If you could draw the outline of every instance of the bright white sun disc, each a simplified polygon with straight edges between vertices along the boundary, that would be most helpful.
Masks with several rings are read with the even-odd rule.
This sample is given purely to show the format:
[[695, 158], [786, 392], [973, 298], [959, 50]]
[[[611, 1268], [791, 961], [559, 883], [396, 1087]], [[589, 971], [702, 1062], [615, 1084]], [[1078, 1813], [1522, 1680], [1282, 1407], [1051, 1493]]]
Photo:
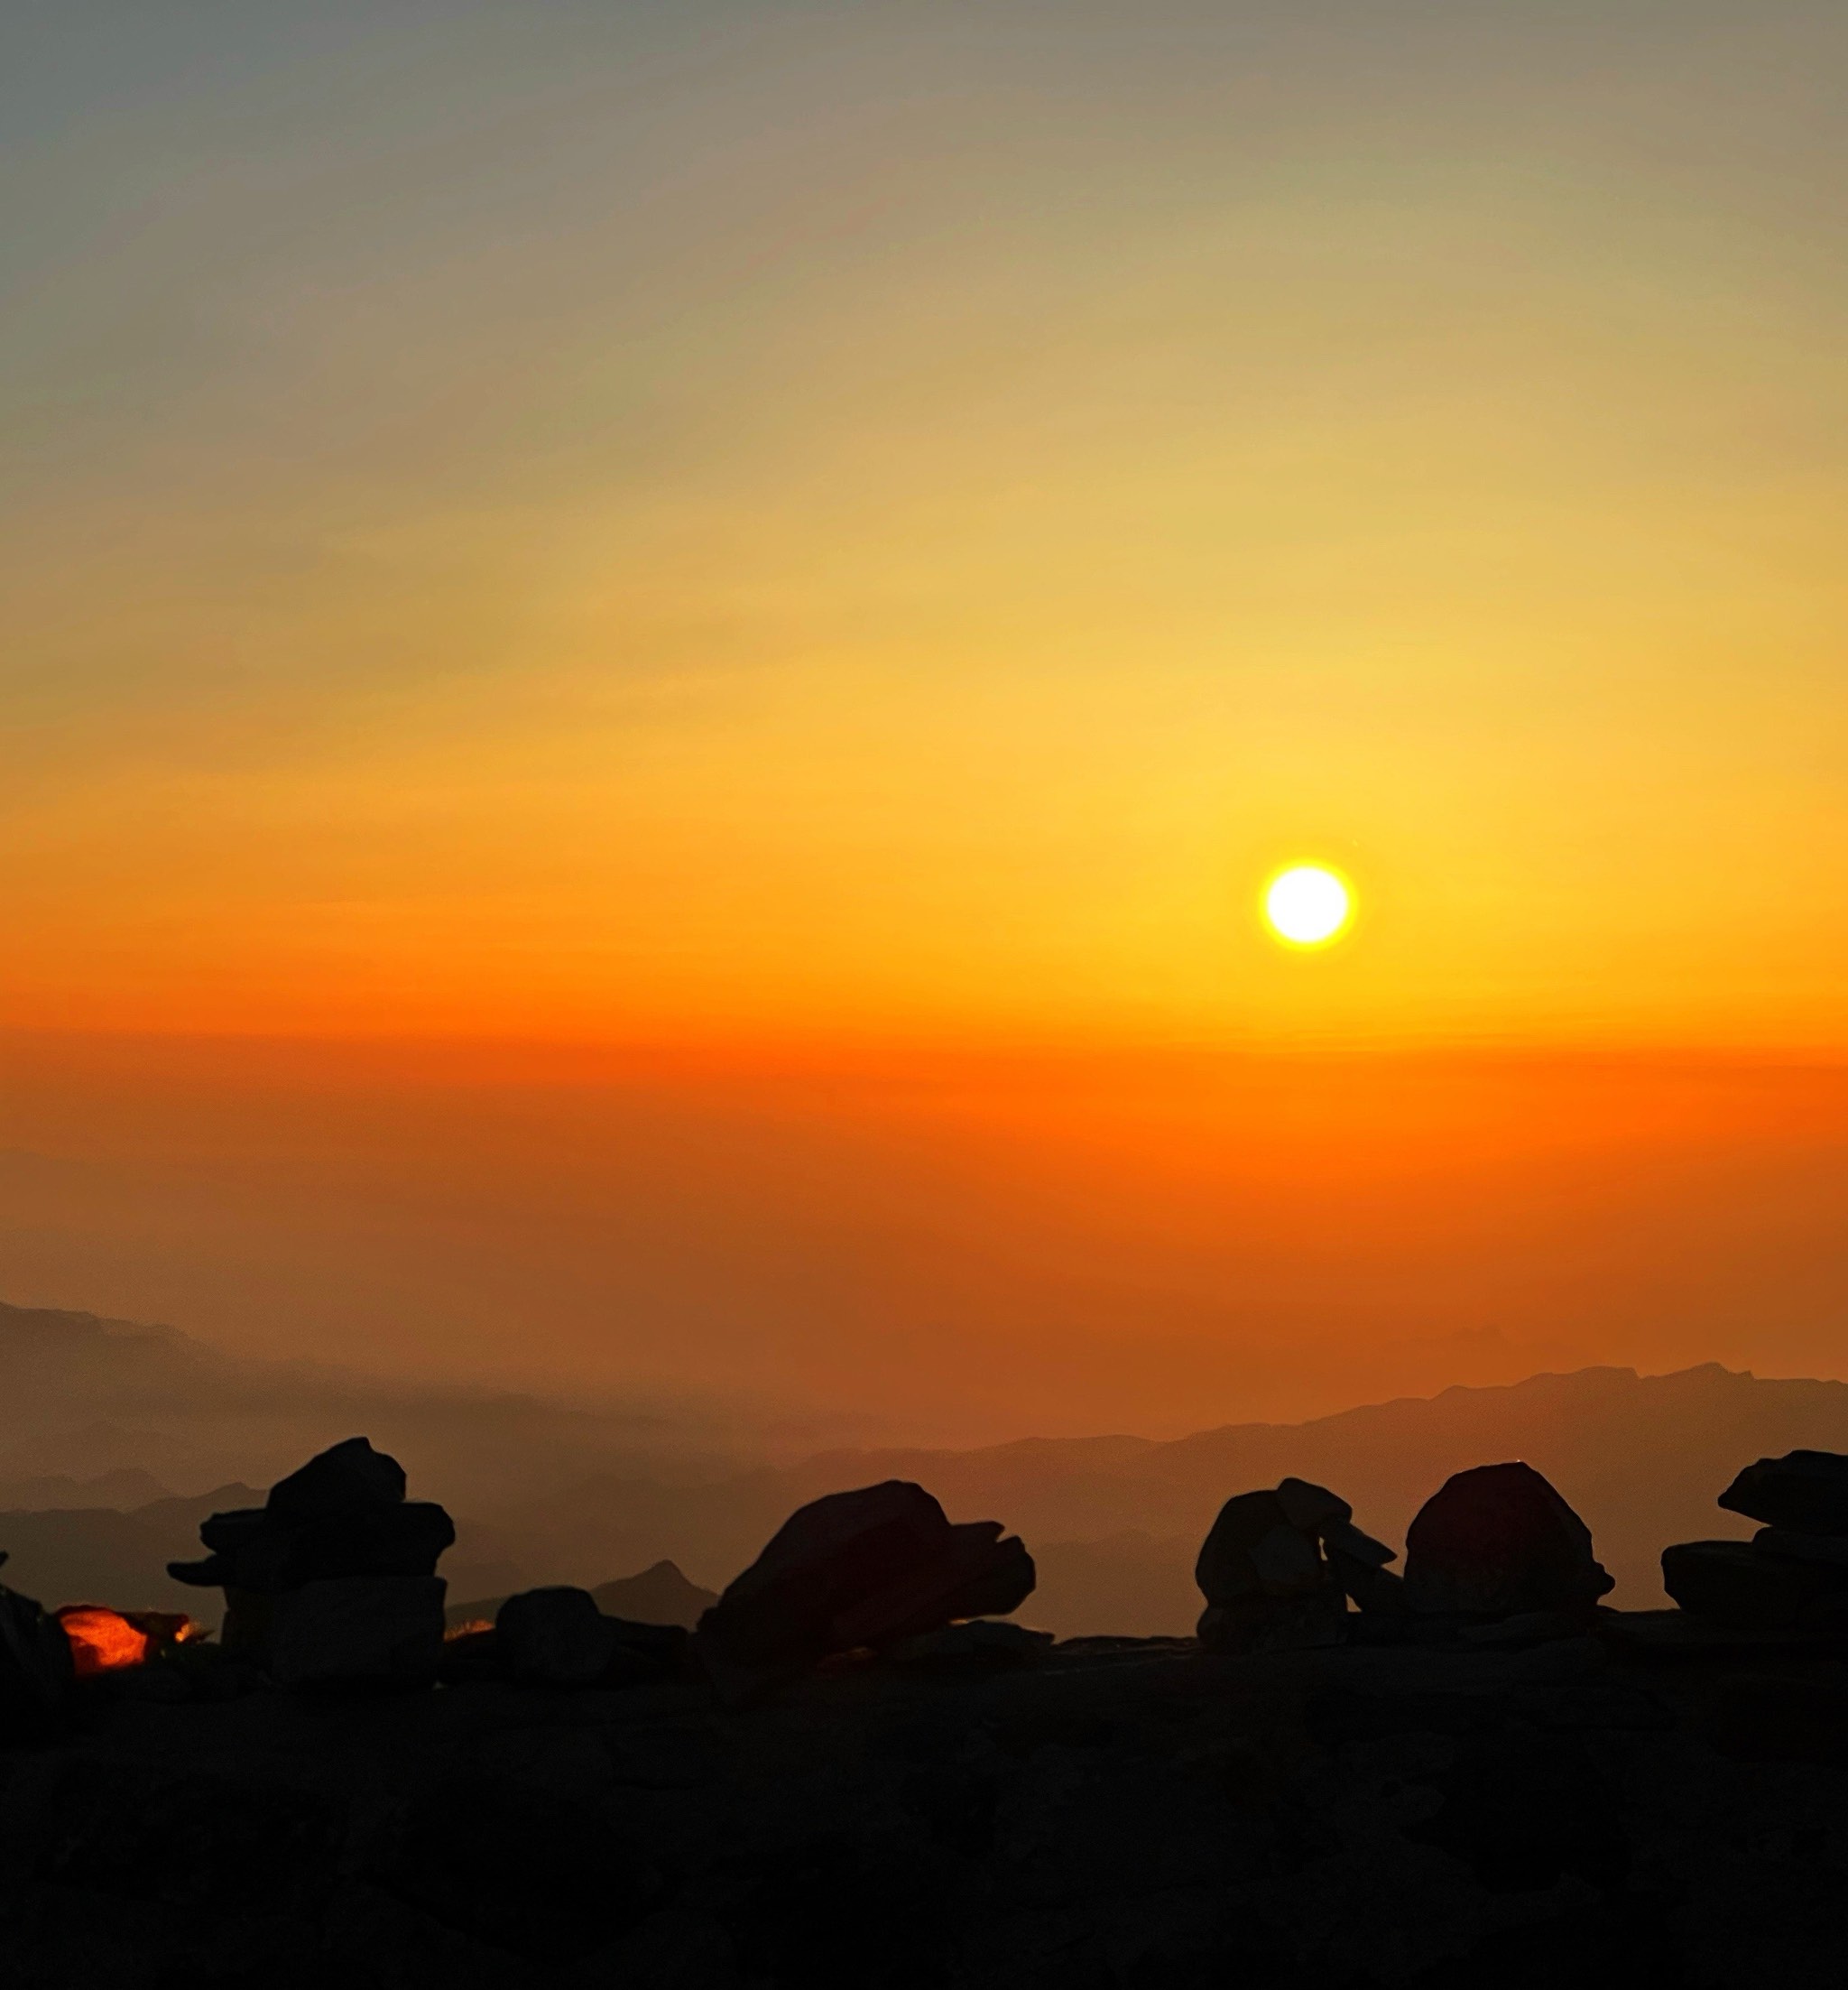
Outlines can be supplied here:
[[1276, 875], [1265, 889], [1264, 908], [1269, 923], [1282, 939], [1298, 945], [1316, 945], [1334, 939], [1348, 922], [1352, 900], [1346, 884], [1331, 871], [1317, 865], [1293, 865]]

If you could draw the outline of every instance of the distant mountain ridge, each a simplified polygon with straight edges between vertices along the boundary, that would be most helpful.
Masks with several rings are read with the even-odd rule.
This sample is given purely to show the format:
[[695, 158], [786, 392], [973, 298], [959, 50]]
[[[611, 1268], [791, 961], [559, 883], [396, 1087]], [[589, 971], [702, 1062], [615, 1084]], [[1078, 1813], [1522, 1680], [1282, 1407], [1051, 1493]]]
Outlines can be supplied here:
[[105, 1471], [86, 1479], [61, 1473], [0, 1478], [0, 1510], [32, 1512], [107, 1509], [130, 1511], [171, 1495], [171, 1488], [143, 1468], [127, 1467]]
[[1645, 1496], [1666, 1521], [1693, 1500], [1707, 1505], [1732, 1476], [1737, 1449], [1848, 1448], [1848, 1382], [1769, 1379], [1710, 1364], [1651, 1377], [1629, 1368], [1594, 1367], [1493, 1387], [1453, 1387], [1432, 1398], [1400, 1398], [1291, 1425], [1253, 1423], [1224, 1426], [1175, 1439], [1040, 1439], [971, 1450], [839, 1453], [808, 1461], [800, 1474], [827, 1478], [864, 1475], [922, 1476], [956, 1500], [1008, 1499], [1010, 1523], [1040, 1530], [1062, 1518], [1078, 1537], [1124, 1524], [1158, 1528], [1197, 1521], [1200, 1501], [1229, 1484], [1269, 1483], [1288, 1471], [1326, 1481], [1366, 1502], [1369, 1524], [1396, 1539], [1441, 1476], [1494, 1457], [1523, 1457], [1547, 1473], [1575, 1503], [1594, 1507], [1620, 1489], [1629, 1499]]
[[[623, 1458], [636, 1469], [671, 1474], [679, 1461], [663, 1454], [666, 1434], [645, 1414], [554, 1404], [520, 1393], [434, 1384], [424, 1387], [307, 1362], [273, 1361], [230, 1355], [180, 1332], [86, 1313], [0, 1305], [0, 1485], [46, 1478], [92, 1479], [112, 1472], [138, 1471], [183, 1493], [234, 1478], [266, 1484], [314, 1450], [359, 1430], [402, 1454], [425, 1494], [466, 1506], [505, 1498], [509, 1486], [561, 1485]], [[31, 1492], [18, 1504], [43, 1504]]]
[[1801, 1446], [1848, 1450], [1848, 1383], [1764, 1379], [1710, 1364], [1656, 1377], [1611, 1366], [1364, 1406], [1296, 1425], [1234, 1424], [1167, 1441], [1125, 1437], [1028, 1439], [970, 1450], [852, 1450], [820, 1455], [788, 1470], [749, 1473], [719, 1484], [669, 1490], [618, 1476], [596, 1478], [498, 1520], [504, 1532], [595, 1566], [618, 1566], [668, 1553], [698, 1580], [724, 1583], [792, 1507], [821, 1494], [888, 1477], [913, 1478], [931, 1488], [956, 1519], [998, 1518], [1022, 1534], [1041, 1561], [1041, 1587], [1022, 1615], [1059, 1630], [1184, 1631], [1199, 1606], [1190, 1578], [1192, 1556], [1219, 1505], [1231, 1494], [1295, 1474], [1330, 1485], [1353, 1504], [1363, 1526], [1397, 1545], [1418, 1504], [1451, 1473], [1482, 1463], [1521, 1457], [1546, 1474], [1589, 1522], [1625, 1606], [1659, 1605], [1659, 1549], [1674, 1540], [1738, 1537], [1751, 1528], [1713, 1504], [1742, 1463]]
[[243, 1484], [230, 1484], [190, 1498], [168, 1497], [126, 1512], [103, 1508], [0, 1512], [0, 1548], [9, 1555], [0, 1577], [8, 1586], [52, 1607], [70, 1603], [101, 1603], [114, 1607], [173, 1610], [216, 1620], [218, 1597], [178, 1585], [166, 1573], [167, 1561], [198, 1556], [198, 1527], [212, 1513], [261, 1503], [264, 1494]]
[[[462, 1534], [446, 1569], [459, 1599], [552, 1580], [596, 1586], [670, 1558], [695, 1585], [717, 1589], [746, 1564], [792, 1508], [823, 1494], [894, 1476], [919, 1480], [958, 1519], [998, 1518], [1023, 1535], [1040, 1564], [1040, 1587], [1021, 1615], [1058, 1632], [1186, 1632], [1199, 1606], [1190, 1571], [1196, 1548], [1224, 1497], [1292, 1473], [1330, 1485], [1354, 1504], [1362, 1524], [1397, 1546], [1416, 1507], [1455, 1470], [1522, 1457], [1549, 1476], [1588, 1522], [1624, 1606], [1659, 1605], [1659, 1551], [1671, 1541], [1742, 1536], [1751, 1525], [1716, 1509], [1714, 1498], [1744, 1462], [1803, 1446], [1848, 1451], [1848, 1382], [1762, 1378], [1711, 1364], [1658, 1376], [1603, 1366], [1358, 1407], [1298, 1424], [1234, 1423], [1167, 1441], [1126, 1435], [1020, 1440], [973, 1449], [830, 1450], [786, 1467], [681, 1470], [632, 1448], [621, 1421], [523, 1398], [414, 1390], [329, 1372], [236, 1361], [171, 1330], [0, 1306], [0, 1495], [19, 1486], [0, 1514], [0, 1549], [15, 1548], [14, 1579], [42, 1566], [47, 1595], [68, 1600], [88, 1569], [101, 1577], [126, 1562], [18, 1551], [59, 1532], [22, 1508], [62, 1504], [42, 1481], [62, 1478], [103, 1512], [112, 1473], [124, 1492], [178, 1483], [174, 1463], [248, 1455], [262, 1467], [217, 1474], [260, 1486], [326, 1442], [361, 1430], [404, 1458], [416, 1491], [450, 1503]], [[97, 1554], [139, 1551], [109, 1520], [60, 1519], [73, 1552], [94, 1534]], [[134, 1503], [162, 1538], [184, 1501]]]

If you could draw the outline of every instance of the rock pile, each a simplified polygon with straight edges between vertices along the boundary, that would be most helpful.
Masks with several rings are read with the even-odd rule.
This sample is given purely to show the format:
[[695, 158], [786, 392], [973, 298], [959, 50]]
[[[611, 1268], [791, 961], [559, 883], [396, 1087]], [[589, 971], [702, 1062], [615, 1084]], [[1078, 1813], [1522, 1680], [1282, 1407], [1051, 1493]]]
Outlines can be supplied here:
[[1387, 1642], [1557, 1635], [1583, 1627], [1613, 1581], [1594, 1558], [1589, 1529], [1543, 1476], [1523, 1463], [1504, 1463], [1456, 1473], [1425, 1503], [1409, 1530], [1404, 1577], [1388, 1568], [1395, 1552], [1353, 1524], [1352, 1508], [1334, 1492], [1298, 1478], [1285, 1478], [1275, 1489], [1238, 1495], [1223, 1507], [1199, 1553], [1195, 1577], [1208, 1604], [1198, 1623], [1198, 1638], [1211, 1651], [1235, 1652], [1334, 1643], [1346, 1638]]
[[1624, 1990], [1824, 1990], [1843, 1979], [1843, 1848], [1848, 1846], [1848, 1709], [1834, 1657], [1668, 1666], [1582, 1638], [1530, 1665], [1455, 1646], [1203, 1659], [1179, 1640], [1075, 1640], [1002, 1679], [871, 1668], [718, 1718], [699, 1680], [625, 1694], [465, 1689], [404, 1704], [300, 1707], [258, 1683], [237, 1706], [183, 1706], [106, 1688], [67, 1739], [0, 1754], [0, 1981], [21, 1990], [1555, 1990], [1603, 1980]]
[[815, 1500], [790, 1515], [751, 1567], [735, 1579], [700, 1620], [694, 1641], [700, 1661], [721, 1696], [735, 1705], [803, 1672], [830, 1655], [862, 1649], [882, 1651], [956, 1621], [1005, 1615], [1019, 1607], [1035, 1586], [1035, 1567], [1023, 1544], [994, 1521], [953, 1525], [936, 1499], [916, 1483], [894, 1480]]
[[415, 1683], [434, 1678], [441, 1651], [445, 1585], [434, 1573], [437, 1560], [456, 1537], [451, 1518], [439, 1504], [407, 1501], [405, 1476], [398, 1462], [357, 1436], [330, 1448], [273, 1486], [263, 1507], [213, 1514], [199, 1530], [208, 1556], [200, 1561], [170, 1563], [169, 1573], [181, 1583], [223, 1588], [226, 1601], [224, 1645], [263, 1665], [279, 1683], [298, 1686]]
[[1330, 1490], [1290, 1476], [1273, 1488], [1237, 1495], [1224, 1504], [1203, 1544], [1196, 1567], [1196, 1579], [1207, 1602], [1197, 1633], [1207, 1649], [1227, 1652], [1334, 1643], [1341, 1638], [1351, 1596], [1365, 1611], [1397, 1607], [1397, 1580], [1385, 1567], [1395, 1552], [1354, 1525], [1351, 1506]]
[[1661, 1559], [1665, 1588], [1683, 1611], [1731, 1624], [1810, 1635], [1848, 1634], [1848, 1455], [1798, 1449], [1779, 1458], [1762, 1458], [1741, 1472], [1717, 1502], [1721, 1507], [1765, 1523], [1749, 1542], [1706, 1540], [1665, 1548]]

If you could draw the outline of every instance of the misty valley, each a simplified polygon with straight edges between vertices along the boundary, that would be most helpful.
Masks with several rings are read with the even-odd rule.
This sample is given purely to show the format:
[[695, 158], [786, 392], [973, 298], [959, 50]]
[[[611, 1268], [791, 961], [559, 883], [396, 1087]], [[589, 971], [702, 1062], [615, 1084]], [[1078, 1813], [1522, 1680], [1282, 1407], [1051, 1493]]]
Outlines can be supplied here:
[[[707, 1986], [1329, 1985], [1555, 1985], [1588, 1953], [1651, 1985], [1827, 1983], [1837, 1948], [1832, 1874], [1848, 1847], [1848, 1384], [1606, 1369], [1386, 1403], [1297, 1426], [1241, 1425], [1179, 1439], [1030, 1439], [970, 1451], [842, 1452], [776, 1465], [637, 1449], [620, 1415], [466, 1393], [409, 1396], [348, 1374], [234, 1361], [180, 1334], [80, 1315], [0, 1308], [5, 1405], [0, 1581], [0, 1895], [18, 1982], [76, 1986], [126, 1971], [152, 1981]], [[236, 1458], [256, 1477], [190, 1489]], [[342, 1429], [361, 1420], [423, 1466]]]

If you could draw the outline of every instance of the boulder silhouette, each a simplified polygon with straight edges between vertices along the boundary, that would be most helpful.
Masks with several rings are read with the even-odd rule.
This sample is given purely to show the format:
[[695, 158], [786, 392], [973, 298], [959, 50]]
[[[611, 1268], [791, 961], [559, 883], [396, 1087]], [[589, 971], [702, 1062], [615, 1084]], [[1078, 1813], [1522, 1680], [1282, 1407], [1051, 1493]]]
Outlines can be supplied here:
[[1799, 1449], [1777, 1458], [1761, 1458], [1741, 1471], [1717, 1502], [1720, 1506], [1782, 1530], [1823, 1536], [1848, 1536], [1848, 1455]]
[[1760, 1553], [1848, 1572], [1848, 1536], [1809, 1533], [1768, 1526], [1760, 1529], [1752, 1538], [1751, 1547]]
[[1196, 1634], [1209, 1649], [1230, 1652], [1334, 1643], [1341, 1636], [1350, 1594], [1366, 1609], [1391, 1607], [1398, 1581], [1383, 1567], [1394, 1554], [1353, 1524], [1351, 1505], [1332, 1492], [1300, 1478], [1286, 1477], [1275, 1488], [1236, 1495], [1224, 1504], [1200, 1549], [1195, 1578], [1207, 1602]]
[[507, 1598], [497, 1614], [495, 1626], [500, 1660], [508, 1675], [531, 1683], [565, 1686], [591, 1685], [600, 1678], [614, 1656], [619, 1631], [614, 1620], [603, 1615], [590, 1592], [575, 1587], [555, 1586], [523, 1592]]
[[1258, 1490], [1234, 1495], [1225, 1502], [1204, 1541], [1196, 1562], [1196, 1580], [1209, 1606], [1224, 1606], [1263, 1593], [1263, 1582], [1252, 1559], [1252, 1550], [1271, 1532], [1289, 1526], [1274, 1490]]
[[1848, 1569], [1764, 1550], [1757, 1541], [1707, 1541], [1675, 1544], [1662, 1550], [1664, 1586], [1680, 1610], [1739, 1626], [1779, 1630], [1834, 1631], [1848, 1627]]
[[1453, 1476], [1424, 1504], [1408, 1531], [1404, 1582], [1406, 1602], [1418, 1612], [1494, 1616], [1548, 1611], [1588, 1614], [1614, 1581], [1594, 1557], [1591, 1533], [1580, 1517], [1541, 1474], [1521, 1461], [1476, 1467]]
[[11, 1742], [32, 1737], [54, 1726], [75, 1673], [71, 1647], [56, 1618], [45, 1613], [37, 1602], [0, 1585], [0, 1738]]
[[213, 1513], [199, 1528], [208, 1556], [199, 1561], [168, 1563], [168, 1573], [181, 1584], [223, 1587], [227, 1604], [223, 1644], [275, 1668], [287, 1683], [311, 1684], [433, 1678], [442, 1636], [444, 1584], [435, 1575], [436, 1562], [455, 1540], [454, 1522], [439, 1504], [405, 1500], [406, 1476], [398, 1462], [357, 1436], [330, 1448], [273, 1486], [263, 1507]]
[[725, 1698], [743, 1700], [835, 1653], [862, 1648], [881, 1649], [957, 1620], [1008, 1615], [1033, 1590], [1036, 1571], [1024, 1545], [993, 1521], [952, 1525], [936, 1499], [914, 1482], [895, 1480], [811, 1501], [790, 1515], [759, 1555], [700, 1619], [695, 1644], [707, 1673]]
[[330, 1448], [271, 1486], [264, 1510], [282, 1520], [299, 1523], [357, 1520], [388, 1510], [404, 1500], [407, 1487], [406, 1474], [395, 1458], [375, 1450], [365, 1437], [353, 1437]]

